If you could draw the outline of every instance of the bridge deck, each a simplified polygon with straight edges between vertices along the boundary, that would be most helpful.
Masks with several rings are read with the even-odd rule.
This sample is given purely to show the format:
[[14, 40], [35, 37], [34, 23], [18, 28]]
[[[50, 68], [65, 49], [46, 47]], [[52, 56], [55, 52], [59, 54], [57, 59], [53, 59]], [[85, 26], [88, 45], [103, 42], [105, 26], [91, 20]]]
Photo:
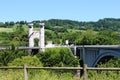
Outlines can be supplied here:
[[120, 45], [79, 45], [81, 46], [76, 46], [76, 47], [81, 48], [85, 47], [83, 48], [107, 48], [108, 50], [108, 48], [112, 49], [110, 48], [114, 49], [112, 48], [119, 49], [120, 49]]
[[[102, 48], [106, 49], [104, 48], [111, 49], [120, 49], [120, 45], [81, 45], [77, 46], [62, 46], [48, 47], [44, 47], [47, 48], [54, 48], [59, 47], [57, 48], [61, 47], [65, 47], [74, 48], [74, 47], [79, 48], [84, 48], [82, 47], [87, 48]], [[29, 47], [25, 46], [21, 46], [19, 47], [15, 47], [22, 50], [35, 49], [41, 49], [38, 47]], [[0, 47], [0, 50], [11, 49], [10, 45], [9, 47]]]

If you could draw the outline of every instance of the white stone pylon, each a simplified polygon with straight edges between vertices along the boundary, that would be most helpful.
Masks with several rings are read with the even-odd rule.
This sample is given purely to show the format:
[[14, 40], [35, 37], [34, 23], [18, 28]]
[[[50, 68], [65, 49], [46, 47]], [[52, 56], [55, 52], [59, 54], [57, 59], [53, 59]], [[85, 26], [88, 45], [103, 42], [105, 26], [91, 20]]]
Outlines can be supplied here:
[[[34, 42], [31, 36], [33, 32], [33, 24], [31, 22], [29, 25], [28, 23], [29, 31], [28, 37], [29, 41], [29, 47], [33, 47], [34, 46]], [[32, 50], [30, 48], [29, 51], [29, 55], [31, 55]]]
[[[33, 31], [33, 24], [31, 22], [29, 25], [28, 23], [29, 31], [29, 36], [28, 34], [29, 42], [29, 47], [31, 48], [34, 47], [34, 39], [37, 38], [39, 39], [38, 46], [40, 50], [41, 51], [45, 51], [45, 40], [44, 42], [45, 38], [44, 40], [45, 35], [44, 28], [44, 23], [40, 23], [39, 26], [40, 30], [39, 28], [39, 31]], [[32, 50], [30, 48], [29, 53], [31, 54]]]
[[40, 48], [40, 51], [45, 51], [45, 38], [44, 40], [45, 36], [44, 27], [44, 23], [40, 23], [39, 25], [40, 29], [39, 32], [40, 36], [39, 34], [40, 38], [39, 36], [40, 40], [39, 38], [39, 44], [38, 44]]

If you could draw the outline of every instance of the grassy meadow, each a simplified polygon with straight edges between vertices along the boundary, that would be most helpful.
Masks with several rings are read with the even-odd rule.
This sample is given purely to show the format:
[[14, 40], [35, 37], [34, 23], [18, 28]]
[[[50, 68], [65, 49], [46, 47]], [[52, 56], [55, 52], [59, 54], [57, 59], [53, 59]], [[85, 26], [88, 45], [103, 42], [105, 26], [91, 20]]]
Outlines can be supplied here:
[[12, 32], [14, 30], [11, 28], [0, 28], [0, 32]]
[[[57, 74], [53, 72], [49, 71], [41, 70], [43, 71], [39, 70], [28, 70], [28, 80], [74, 80], [73, 77], [74, 76], [70, 73], [65, 73]], [[9, 69], [11, 70], [0, 70], [0, 80], [24, 80], [24, 75], [23, 70], [13, 70]]]

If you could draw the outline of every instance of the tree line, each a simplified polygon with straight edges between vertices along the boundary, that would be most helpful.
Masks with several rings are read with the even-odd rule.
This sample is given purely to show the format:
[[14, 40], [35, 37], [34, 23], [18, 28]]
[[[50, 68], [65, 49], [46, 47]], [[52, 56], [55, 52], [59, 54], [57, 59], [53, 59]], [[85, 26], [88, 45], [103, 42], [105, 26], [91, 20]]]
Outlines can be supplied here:
[[[67, 29], [74, 29], [81, 30], [81, 29], [83, 30], [92, 29], [96, 31], [105, 30], [105, 29], [109, 30], [120, 31], [120, 19], [112, 18], [103, 18], [105, 19], [101, 19], [95, 22], [90, 21], [88, 22], [77, 21], [69, 20], [56, 19], [44, 20], [41, 21], [39, 20], [32, 21], [33, 24], [34, 22], [35, 27], [38, 27], [38, 23], [43, 22], [44, 22], [46, 26], [45, 28], [47, 29], [54, 30], [58, 29], [59, 31], [60, 33], [60, 31], [63, 32], [67, 31]], [[23, 25], [29, 23], [26, 21], [21, 21], [13, 22], [15, 21], [12, 21], [8, 22], [0, 22], [0, 27], [12, 27], [14, 25], [19, 24]]]

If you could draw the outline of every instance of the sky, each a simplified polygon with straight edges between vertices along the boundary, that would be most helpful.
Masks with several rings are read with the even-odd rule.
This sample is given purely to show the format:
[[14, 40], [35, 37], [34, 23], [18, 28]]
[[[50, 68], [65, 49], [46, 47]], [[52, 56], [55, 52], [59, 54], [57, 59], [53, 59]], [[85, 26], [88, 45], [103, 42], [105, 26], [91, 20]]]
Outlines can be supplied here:
[[98, 21], [99, 19], [108, 18], [120, 18], [120, 0], [0, 0], [0, 22], [13, 21], [20, 21], [22, 20], [30, 22], [30, 21], [39, 20], [59, 19], [66, 19], [78, 21]]

